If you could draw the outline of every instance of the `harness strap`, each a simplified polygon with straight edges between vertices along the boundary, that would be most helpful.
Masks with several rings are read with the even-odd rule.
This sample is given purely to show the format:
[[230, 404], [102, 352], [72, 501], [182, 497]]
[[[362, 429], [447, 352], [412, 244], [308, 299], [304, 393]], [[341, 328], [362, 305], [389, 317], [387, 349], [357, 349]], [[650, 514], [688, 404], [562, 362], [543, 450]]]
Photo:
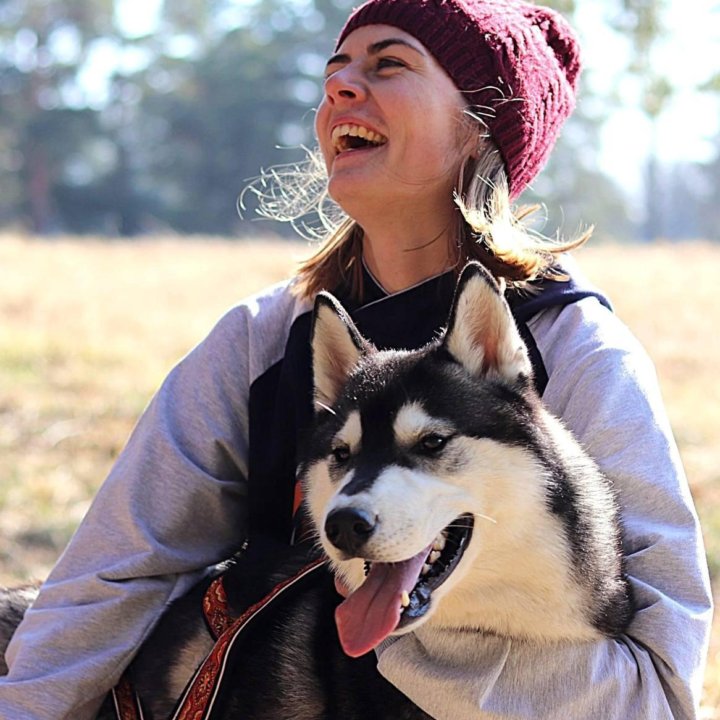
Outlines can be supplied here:
[[231, 616], [230, 610], [223, 582], [223, 574], [212, 582], [205, 594], [203, 601], [203, 610], [208, 627], [211, 633], [216, 641], [232, 624], [233, 620]]
[[127, 671], [126, 671], [111, 692], [115, 713], [117, 720], [144, 720], [144, 716], [139, 699], [132, 686]]
[[326, 562], [326, 558], [318, 558], [305, 566], [294, 575], [279, 583], [261, 600], [251, 606], [233, 622], [227, 613], [227, 599], [219, 577], [212, 583], [203, 605], [208, 607], [210, 616], [208, 620], [211, 627], [219, 629], [225, 627], [220, 633], [214, 646], [189, 683], [171, 720], [209, 720], [227, 667], [230, 653], [239, 635], [255, 616], [287, 590]]

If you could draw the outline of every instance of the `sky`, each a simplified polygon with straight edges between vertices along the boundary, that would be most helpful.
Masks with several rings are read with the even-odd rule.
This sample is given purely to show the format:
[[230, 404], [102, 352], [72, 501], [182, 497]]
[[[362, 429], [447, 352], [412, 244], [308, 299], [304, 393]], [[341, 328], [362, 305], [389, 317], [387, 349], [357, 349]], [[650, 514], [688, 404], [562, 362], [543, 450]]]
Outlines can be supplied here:
[[[663, 113], [656, 128], [657, 154], [662, 162], [702, 162], [715, 155], [717, 139], [720, 135], [720, 98], [698, 93], [694, 88], [720, 71], [720, 0], [667, 0], [666, 24], [668, 33], [653, 61], [659, 72], [666, 74], [676, 88], [676, 92]], [[650, 150], [652, 133], [650, 123], [642, 113], [635, 109], [613, 109], [602, 133], [601, 168], [619, 181], [631, 193], [641, 191], [644, 162]], [[597, 0], [580, 3], [575, 24], [582, 43], [587, 80], [600, 90], [610, 89], [627, 60], [627, 48], [609, 29], [603, 14], [607, 12], [607, 3]], [[125, 33], [139, 35], [152, 32], [163, 0], [122, 0], [117, 19]], [[629, 81], [619, 89], [630, 105], [636, 100], [637, 88]], [[239, 4], [252, 0], [237, 0]]]
[[164, 0], [121, 0], [121, 2], [116, 4], [116, 19], [122, 31], [131, 36], [141, 36], [153, 31], [156, 24], [158, 15]]

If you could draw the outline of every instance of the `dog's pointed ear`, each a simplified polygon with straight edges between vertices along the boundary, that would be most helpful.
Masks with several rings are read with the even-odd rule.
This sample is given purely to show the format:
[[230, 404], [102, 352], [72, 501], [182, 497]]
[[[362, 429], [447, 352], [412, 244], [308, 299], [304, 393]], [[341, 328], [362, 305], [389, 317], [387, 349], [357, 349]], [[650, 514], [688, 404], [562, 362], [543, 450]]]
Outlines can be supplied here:
[[311, 335], [312, 362], [315, 409], [330, 408], [334, 404], [351, 371], [365, 352], [370, 348], [370, 344], [362, 337], [349, 315], [339, 302], [330, 293], [322, 292], [317, 295], [315, 302]]
[[521, 376], [531, 378], [533, 372], [525, 344], [518, 330], [509, 307], [496, 281], [482, 265], [473, 261], [465, 267], [459, 279], [446, 331], [442, 341], [444, 348], [473, 376], [495, 375], [514, 382]]

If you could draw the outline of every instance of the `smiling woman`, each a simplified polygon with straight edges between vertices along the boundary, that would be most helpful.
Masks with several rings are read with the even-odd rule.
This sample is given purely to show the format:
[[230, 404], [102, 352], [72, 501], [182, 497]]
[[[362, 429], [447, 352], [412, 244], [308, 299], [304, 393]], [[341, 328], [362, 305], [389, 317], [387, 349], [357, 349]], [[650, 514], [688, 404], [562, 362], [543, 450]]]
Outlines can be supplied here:
[[[363, 337], [379, 349], [402, 350], [428, 347], [448, 323], [451, 342], [440, 350], [444, 371], [460, 380], [487, 373], [494, 414], [466, 411], [472, 447], [485, 448], [490, 437], [504, 452], [485, 456], [485, 475], [467, 474], [481, 500], [473, 516], [491, 515], [511, 541], [495, 554], [473, 590], [440, 597], [438, 611], [428, 622], [398, 637], [388, 623], [424, 597], [396, 573], [389, 589], [371, 566], [367, 587], [340, 614], [355, 631], [363, 624], [352, 611], [354, 603], [372, 615], [374, 593], [397, 604], [350, 651], [376, 646], [378, 672], [411, 700], [419, 718], [530, 718], [664, 720], [696, 717], [711, 611], [708, 577], [697, 520], [649, 360], [598, 291], [585, 282], [562, 252], [570, 247], [530, 235], [513, 203], [542, 168], [574, 103], [580, 65], [577, 39], [560, 14], [520, 0], [370, 0], [351, 13], [329, 60], [315, 128], [325, 177], [321, 187], [345, 214], [294, 278], [242, 301], [173, 369], [148, 407], [74, 537], [8, 647], [9, 676], [0, 682], [0, 716], [21, 720], [91, 719], [168, 605], [181, 598], [205, 570], [249, 544], [261, 554], [267, 537], [285, 549], [308, 523], [308, 494], [296, 482], [316, 415], [342, 415], [312, 379], [318, 364], [337, 369], [353, 340], [322, 354], [312, 342], [312, 303], [319, 290], [332, 290]], [[488, 599], [495, 567], [529, 576], [540, 595], [563, 598], [574, 613], [589, 612], [598, 589], [587, 584], [588, 528], [605, 520], [602, 501], [583, 525], [571, 510], [578, 497], [558, 475], [568, 443], [541, 448], [551, 468], [512, 496], [501, 491], [518, 480], [518, 465], [497, 458], [526, 456], [535, 436], [510, 433], [502, 417], [528, 418], [523, 403], [508, 410], [509, 392], [491, 377], [499, 367], [518, 369], [511, 389], [532, 384], [612, 484], [623, 524], [622, 563], [639, 609], [624, 634], [542, 644], [517, 641], [510, 604], [498, 603], [499, 631], [481, 621], [453, 630], [451, 643], [435, 632], [450, 601], [454, 612]], [[445, 450], [426, 432], [428, 445], [403, 450], [391, 469], [405, 484], [377, 483], [379, 459], [368, 456], [360, 477], [339, 469], [327, 484], [339, 497], [358, 498], [374, 483], [396, 508], [417, 508], [380, 560], [423, 573], [430, 546], [463, 509], [436, 523], [424, 509], [449, 500], [445, 495], [424, 503], [415, 494], [426, 466], [418, 457]], [[457, 277], [469, 259], [478, 261], [497, 302], [504, 296], [528, 356], [494, 334], [481, 351], [467, 339], [481, 326], [496, 327], [487, 295], [459, 295], [458, 316], [482, 318], [454, 333], [453, 295]], [[380, 437], [400, 439], [408, 420], [385, 403], [370, 419], [330, 429], [322, 462], [336, 468]], [[519, 535], [534, 531], [532, 548], [563, 567], [551, 575], [517, 551], [508, 517], [540, 492], [551, 498], [516, 529]], [[411, 420], [435, 411], [438, 428], [458, 426], [458, 403], [437, 389], [434, 374], [422, 381]], [[357, 566], [373, 560], [357, 536], [345, 548]], [[311, 529], [341, 539], [342, 530], [316, 512]], [[486, 547], [487, 527], [473, 524], [472, 547]], [[316, 717], [334, 717], [332, 699], [323, 696]], [[367, 373], [366, 382], [383, 384], [383, 373]], [[245, 717], [241, 709], [222, 718]]]
[[[350, 34], [327, 64], [325, 94], [316, 114], [316, 135], [328, 171], [328, 193], [363, 229], [363, 253], [369, 271], [391, 292], [413, 284], [424, 276], [436, 274], [449, 266], [457, 228], [456, 210], [449, 202], [464, 160], [476, 149], [478, 139], [463, 116], [464, 102], [461, 94], [439, 64], [412, 36], [391, 26], [369, 24]], [[361, 131], [379, 142], [349, 142], [351, 127], [358, 137]], [[407, 251], [423, 247], [422, 260]], [[464, 130], [465, 143], [458, 143], [459, 131]], [[392, 223], [387, 221], [392, 208]]]
[[[552, 50], [563, 71], [554, 75], [541, 65], [526, 75], [521, 65], [529, 59], [498, 59], [487, 47], [471, 62], [455, 49], [443, 25], [421, 26], [397, 4], [390, 13], [392, 24], [374, 23], [374, 9], [368, 4], [344, 31], [326, 67], [325, 94], [316, 114], [316, 135], [328, 178], [322, 186], [352, 220], [333, 227], [327, 242], [299, 272], [300, 288], [309, 295], [347, 279], [361, 294], [363, 265], [388, 291], [402, 288], [452, 265], [457, 273], [467, 258], [478, 259], [500, 277], [521, 283], [543, 274], [556, 255], [585, 243], [589, 233], [567, 243], [550, 243], [528, 231], [510, 205], [545, 162], [561, 123], [572, 110], [579, 66], [573, 44], [556, 28]], [[284, 194], [273, 190], [264, 214], [274, 217], [290, 214], [275, 201]], [[531, 113], [542, 113], [547, 121], [539, 125], [527, 121]], [[418, 38], [424, 39], [439, 57], [433, 56]], [[490, 29], [496, 20], [490, 15], [484, 19]], [[448, 205], [447, 198], [455, 195], [455, 205]], [[526, 93], [521, 102], [512, 94]], [[292, 190], [285, 197], [296, 199]]]

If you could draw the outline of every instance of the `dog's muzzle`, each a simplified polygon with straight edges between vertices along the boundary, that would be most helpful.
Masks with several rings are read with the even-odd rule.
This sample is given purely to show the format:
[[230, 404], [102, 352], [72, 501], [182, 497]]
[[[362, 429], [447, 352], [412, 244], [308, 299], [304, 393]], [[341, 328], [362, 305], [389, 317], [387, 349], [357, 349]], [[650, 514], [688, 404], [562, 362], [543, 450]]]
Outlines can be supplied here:
[[[421, 552], [406, 560], [394, 562], [366, 562], [366, 578], [364, 583], [346, 598], [336, 610], [336, 621], [340, 640], [346, 654], [356, 657], [370, 651], [392, 633], [420, 622], [432, 606], [432, 593], [446, 581], [457, 567], [470, 541], [474, 525], [474, 515], [465, 513], [451, 523]], [[336, 547], [356, 558], [363, 558], [362, 548], [375, 530], [377, 522], [365, 512], [346, 508], [330, 513], [326, 522], [326, 533]]]

